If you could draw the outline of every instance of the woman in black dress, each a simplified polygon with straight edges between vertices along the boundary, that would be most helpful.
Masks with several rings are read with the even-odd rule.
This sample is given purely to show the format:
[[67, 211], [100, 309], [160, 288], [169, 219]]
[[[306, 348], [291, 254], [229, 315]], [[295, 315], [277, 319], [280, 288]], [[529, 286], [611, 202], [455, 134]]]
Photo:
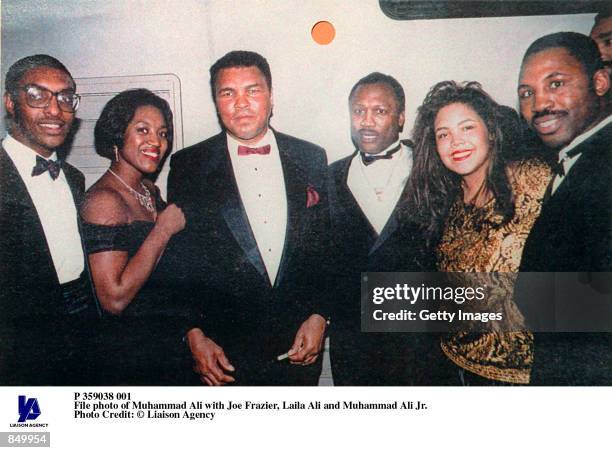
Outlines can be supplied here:
[[158, 189], [146, 176], [155, 173], [164, 157], [171, 150], [173, 133], [172, 113], [166, 101], [145, 89], [123, 91], [111, 100], [104, 108], [95, 128], [95, 143], [97, 152], [112, 160], [110, 168], [88, 191], [81, 209], [88, 257], [96, 292], [105, 315], [100, 342], [100, 384], [135, 385], [181, 383], [181, 361], [186, 348], [182, 343], [181, 310], [173, 306], [168, 292], [169, 282], [154, 272], [172, 236], [184, 229], [185, 219], [181, 209], [174, 205], [167, 206], [161, 198]]

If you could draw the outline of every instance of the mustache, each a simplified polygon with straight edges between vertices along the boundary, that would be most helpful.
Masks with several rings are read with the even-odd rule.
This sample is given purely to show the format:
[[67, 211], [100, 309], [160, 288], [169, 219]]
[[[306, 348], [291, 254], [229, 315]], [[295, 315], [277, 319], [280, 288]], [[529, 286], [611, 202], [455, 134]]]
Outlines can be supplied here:
[[533, 124], [534, 121], [542, 117], [552, 115], [556, 115], [560, 116], [568, 114], [567, 113], [567, 111], [563, 110], [558, 110], [544, 109], [546, 110], [536, 112], [533, 117], [531, 123]]
[[[14, 111], [12, 116], [6, 114], [12, 120], [15, 125], [20, 127], [24, 126], [25, 122], [24, 117], [25, 116], [22, 110], [22, 107], [17, 101], [14, 105]], [[66, 121], [60, 119], [56, 116], [44, 115], [44, 117], [40, 118], [35, 121], [37, 124], [41, 122], [49, 122], [53, 123], [58, 124], [63, 127], [66, 123]]]

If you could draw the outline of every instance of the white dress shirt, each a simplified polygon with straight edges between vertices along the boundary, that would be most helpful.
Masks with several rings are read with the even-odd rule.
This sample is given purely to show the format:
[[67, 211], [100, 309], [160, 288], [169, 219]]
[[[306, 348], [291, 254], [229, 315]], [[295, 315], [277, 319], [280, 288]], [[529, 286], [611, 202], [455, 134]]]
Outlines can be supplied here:
[[[567, 157], [568, 152], [595, 134], [604, 127], [612, 122], [612, 114], [604, 119], [591, 129], [576, 137], [565, 147], [560, 150], [558, 162], [562, 162], [565, 175], [567, 175], [571, 168], [580, 157], [582, 153], [576, 155], [571, 157]], [[554, 178], [551, 193], [553, 195], [564, 179], [564, 176], [557, 175]]]
[[273, 133], [269, 128], [266, 134], [256, 145], [248, 145], [253, 148], [270, 145], [270, 153], [266, 155], [253, 154], [244, 156], [238, 156], [238, 146], [243, 145], [227, 133], [228, 150], [240, 196], [244, 207], [261, 256], [265, 265], [271, 284], [274, 284], [282, 256], [285, 242], [287, 223], [287, 201], [283, 171], [277, 144]]
[[[377, 233], [381, 233], [395, 208], [403, 191], [411, 171], [413, 162], [412, 149], [402, 143], [400, 149], [389, 159], [380, 159], [373, 162], [369, 165], [364, 164], [359, 153], [355, 155], [350, 164], [347, 181], [348, 186], [365, 216]], [[383, 151], [381, 155], [398, 146], [398, 141]]]
[[[32, 170], [36, 163], [37, 153], [7, 134], [2, 144], [9, 157], [13, 162], [30, 195], [42, 226], [59, 282], [63, 284], [77, 279], [84, 270], [84, 255], [77, 220], [77, 212], [73, 196], [63, 170], [61, 170], [57, 179], [53, 180], [48, 171], [38, 176], [31, 176]], [[54, 152], [50, 159], [55, 161], [56, 157]]]

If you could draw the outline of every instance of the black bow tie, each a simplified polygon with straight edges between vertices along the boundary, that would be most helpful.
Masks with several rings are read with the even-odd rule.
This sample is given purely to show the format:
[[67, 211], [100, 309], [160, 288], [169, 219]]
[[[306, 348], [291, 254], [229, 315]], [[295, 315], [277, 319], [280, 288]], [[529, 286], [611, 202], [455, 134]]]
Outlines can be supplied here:
[[400, 150], [401, 144], [398, 144], [397, 146], [388, 151], [384, 154], [371, 154], [365, 153], [360, 151], [361, 158], [363, 163], [367, 166], [373, 163], [378, 160], [385, 159], [391, 159], [393, 155]]
[[61, 168], [61, 161], [47, 160], [37, 155], [36, 158], [36, 164], [33, 168], [31, 176], [37, 176], [42, 174], [48, 171], [52, 179], [54, 180], [58, 178]]
[[564, 177], [565, 175], [564, 162], [570, 159], [578, 154], [578, 150], [576, 149], [579, 147], [575, 147], [566, 153], [565, 157], [564, 157], [557, 163], [553, 169], [553, 172], [560, 177]]

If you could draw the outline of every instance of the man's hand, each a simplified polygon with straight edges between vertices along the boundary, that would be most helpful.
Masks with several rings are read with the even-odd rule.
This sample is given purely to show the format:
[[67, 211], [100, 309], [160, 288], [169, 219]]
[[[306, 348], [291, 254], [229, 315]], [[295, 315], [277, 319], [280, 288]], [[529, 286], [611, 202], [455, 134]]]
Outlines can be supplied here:
[[293, 364], [306, 365], [310, 365], [315, 362], [322, 347], [326, 323], [325, 319], [318, 314], [314, 314], [304, 321], [298, 330], [293, 344], [291, 348], [288, 352], [289, 361]]
[[187, 334], [187, 339], [194, 361], [194, 371], [200, 375], [200, 380], [205, 383], [211, 386], [218, 386], [230, 383], [235, 382], [235, 378], [225, 373], [236, 371], [227, 358], [222, 348], [216, 344], [213, 340], [205, 336], [201, 329], [193, 328]]

